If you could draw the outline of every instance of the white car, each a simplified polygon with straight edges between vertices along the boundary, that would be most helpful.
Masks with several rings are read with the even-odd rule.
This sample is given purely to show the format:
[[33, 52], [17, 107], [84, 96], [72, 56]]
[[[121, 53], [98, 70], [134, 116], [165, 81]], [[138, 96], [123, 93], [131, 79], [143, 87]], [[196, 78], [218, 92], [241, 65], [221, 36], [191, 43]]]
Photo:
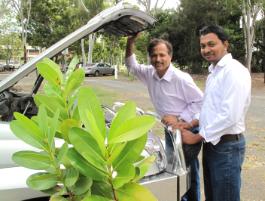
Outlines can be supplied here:
[[111, 65], [104, 63], [95, 63], [93, 64], [88, 64], [85, 66], [84, 67], [85, 75], [92, 75], [96, 76], [103, 75], [113, 75], [115, 74], [115, 70]]
[[[0, 82], [0, 175], [0, 201], [9, 201], [34, 200], [47, 200], [47, 198], [39, 198], [48, 195], [31, 189], [27, 187], [26, 182], [27, 177], [35, 171], [17, 166], [11, 159], [13, 153], [22, 150], [33, 149], [15, 137], [9, 127], [9, 123], [13, 118], [13, 112], [18, 111], [30, 117], [37, 113], [37, 109], [33, 101], [33, 96], [38, 90], [43, 79], [41, 76], [38, 76], [30, 93], [19, 93], [12, 90], [12, 86], [24, 78], [29, 74], [35, 70], [35, 64], [39, 61], [46, 57], [50, 58], [62, 51], [76, 41], [93, 32], [102, 31], [117, 35], [129, 35], [137, 33], [151, 26], [156, 20], [147, 14], [127, 4], [120, 3], [115, 6], [107, 9], [103, 11], [93, 18], [85, 25], [67, 36], [18, 69]], [[152, 142], [154, 138], [150, 137], [146, 148], [151, 147], [159, 153], [156, 161], [149, 172], [141, 182], [144, 185], [149, 188], [160, 201], [173, 201], [180, 200], [180, 198], [187, 190], [189, 186], [189, 173], [186, 168], [181, 146], [180, 135], [178, 132], [174, 141], [175, 147], [174, 164], [168, 164], [165, 160], [163, 149], [159, 140], [156, 139], [156, 143]], [[110, 114], [114, 111], [105, 108], [107, 113]]]

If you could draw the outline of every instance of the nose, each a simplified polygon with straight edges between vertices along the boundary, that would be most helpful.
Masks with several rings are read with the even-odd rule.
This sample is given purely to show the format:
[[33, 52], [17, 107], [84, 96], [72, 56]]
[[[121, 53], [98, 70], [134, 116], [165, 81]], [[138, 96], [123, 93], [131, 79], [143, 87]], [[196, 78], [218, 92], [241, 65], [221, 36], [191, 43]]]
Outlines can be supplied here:
[[210, 52], [210, 48], [207, 46], [205, 46], [205, 47], [201, 49], [201, 52], [205, 54], [208, 54]]
[[162, 58], [161, 56], [157, 56], [156, 59], [157, 62], [159, 62], [163, 59]]

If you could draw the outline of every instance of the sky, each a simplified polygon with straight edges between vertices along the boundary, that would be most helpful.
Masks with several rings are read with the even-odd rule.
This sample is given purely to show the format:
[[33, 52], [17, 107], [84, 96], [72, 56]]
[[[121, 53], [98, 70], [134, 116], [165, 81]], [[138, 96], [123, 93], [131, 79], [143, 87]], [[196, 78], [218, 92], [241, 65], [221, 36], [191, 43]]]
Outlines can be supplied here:
[[[176, 8], [179, 4], [179, 0], [166, 0], [166, 2], [163, 8], [166, 9]], [[158, 0], [158, 7], [162, 5], [164, 1], [165, 0]], [[134, 2], [132, 3], [137, 4], [137, 0], [129, 0], [129, 2]], [[153, 7], [156, 2], [156, 0], [151, 0], [152, 4], [153, 2]]]
[[[166, 2], [163, 8], [167, 8], [171, 9], [172, 8], [176, 8], [178, 6], [179, 2], [179, 0], [166, 0]], [[158, 3], [159, 1], [158, 5], [163, 5], [161, 4], [165, 1], [163, 0], [159, 0]], [[156, 1], [157, 0], [153, 0], [151, 1], [155, 3]]]

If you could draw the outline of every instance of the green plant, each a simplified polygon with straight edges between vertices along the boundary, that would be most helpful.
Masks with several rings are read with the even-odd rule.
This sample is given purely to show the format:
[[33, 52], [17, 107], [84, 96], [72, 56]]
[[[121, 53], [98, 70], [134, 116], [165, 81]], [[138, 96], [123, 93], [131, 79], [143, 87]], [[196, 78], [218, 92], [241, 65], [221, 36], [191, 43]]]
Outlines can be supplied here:
[[106, 127], [104, 113], [98, 100], [91, 88], [85, 86], [81, 86], [85, 76], [82, 69], [73, 70], [78, 61], [76, 57], [71, 61], [66, 76], [62, 74], [58, 65], [49, 59], [45, 59], [36, 65], [39, 73], [43, 76], [46, 82], [43, 93], [39, 93], [35, 95], [34, 100], [39, 109], [38, 114], [30, 119], [19, 113], [14, 113], [15, 119], [11, 123], [11, 128], [16, 136], [39, 151], [24, 151], [16, 152], [13, 156], [13, 160], [19, 165], [28, 168], [41, 171], [32, 175], [27, 179], [27, 183], [30, 188], [36, 189], [50, 194], [52, 201], [62, 201], [66, 200], [79, 201], [108, 201], [113, 200], [118, 201], [139, 201], [146, 200], [151, 201], [156, 199], [147, 189], [137, 183], [146, 173], [150, 164], [154, 161], [154, 156], [145, 158], [140, 155], [143, 150], [147, 139], [146, 133], [154, 125], [155, 121], [153, 117], [143, 115], [138, 117], [136, 114], [136, 107], [134, 103], [129, 102], [117, 112], [109, 127]]

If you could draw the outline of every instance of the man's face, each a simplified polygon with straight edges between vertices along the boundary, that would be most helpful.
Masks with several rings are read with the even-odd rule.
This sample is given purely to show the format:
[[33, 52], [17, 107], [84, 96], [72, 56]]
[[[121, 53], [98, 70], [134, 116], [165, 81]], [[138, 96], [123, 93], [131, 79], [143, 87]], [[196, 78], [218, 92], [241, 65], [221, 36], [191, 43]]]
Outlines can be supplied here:
[[167, 46], [163, 43], [159, 43], [154, 47], [152, 52], [150, 55], [151, 64], [153, 65], [156, 70], [157, 73], [160, 78], [165, 74], [171, 62], [171, 57], [168, 51], [168, 50]]
[[224, 42], [219, 39], [217, 35], [213, 33], [208, 33], [210, 34], [203, 35], [200, 37], [200, 41], [201, 53], [202, 57], [208, 61], [214, 64], [214, 65], [217, 64], [220, 59], [226, 54], [227, 54], [228, 42], [226, 41]]

